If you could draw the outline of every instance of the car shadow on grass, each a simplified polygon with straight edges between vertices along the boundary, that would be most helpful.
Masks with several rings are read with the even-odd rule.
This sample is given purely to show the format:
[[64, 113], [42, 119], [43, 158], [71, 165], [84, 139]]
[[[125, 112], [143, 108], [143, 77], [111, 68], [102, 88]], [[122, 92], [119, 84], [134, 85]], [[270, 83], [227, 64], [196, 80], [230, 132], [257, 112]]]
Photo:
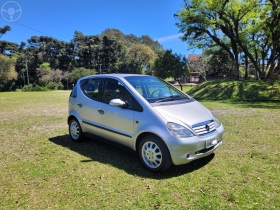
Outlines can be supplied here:
[[108, 164], [125, 171], [129, 174], [134, 175], [141, 177], [156, 179], [167, 179], [171, 177], [181, 176], [179, 175], [187, 174], [200, 169], [206, 165], [215, 157], [214, 153], [208, 156], [194, 161], [188, 164], [177, 166], [172, 166], [166, 171], [162, 173], [154, 173], [147, 170], [141, 163], [136, 153], [128, 151], [94, 139], [87, 138], [83, 141], [78, 143], [71, 141], [69, 135], [62, 135], [48, 139], [52, 142], [56, 144], [69, 149], [80, 154], [86, 158], [81, 160], [81, 164], [91, 164], [94, 160], [104, 164]]

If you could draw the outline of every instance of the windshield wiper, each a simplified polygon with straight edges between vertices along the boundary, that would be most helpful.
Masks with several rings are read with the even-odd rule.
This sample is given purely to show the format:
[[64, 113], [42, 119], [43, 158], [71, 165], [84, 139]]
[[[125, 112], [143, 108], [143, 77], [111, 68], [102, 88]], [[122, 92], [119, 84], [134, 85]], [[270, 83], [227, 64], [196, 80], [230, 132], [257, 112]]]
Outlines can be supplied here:
[[163, 98], [158, 98], [160, 99], [154, 102], [155, 103], [164, 102], [176, 100], [181, 100], [181, 97], [178, 95], [174, 95], [176, 96], [171, 96]]

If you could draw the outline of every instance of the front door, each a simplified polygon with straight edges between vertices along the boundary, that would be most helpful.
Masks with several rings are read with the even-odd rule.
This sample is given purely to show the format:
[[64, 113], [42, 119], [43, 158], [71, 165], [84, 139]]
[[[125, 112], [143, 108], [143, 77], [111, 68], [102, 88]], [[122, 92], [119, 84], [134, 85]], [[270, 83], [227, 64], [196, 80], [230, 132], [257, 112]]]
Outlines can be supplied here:
[[[120, 81], [113, 79], [109, 78], [104, 81], [103, 90], [101, 94], [101, 101], [96, 104], [97, 111], [96, 128], [96, 134], [102, 137], [121, 144], [131, 148], [133, 148], [132, 141], [133, 135], [134, 119], [133, 121], [134, 116], [134, 112], [132, 108], [133, 106], [132, 101], [132, 96], [129, 92]], [[113, 99], [120, 99], [127, 102], [130, 105], [126, 108], [117, 107], [113, 106], [110, 106], [109, 103]]]

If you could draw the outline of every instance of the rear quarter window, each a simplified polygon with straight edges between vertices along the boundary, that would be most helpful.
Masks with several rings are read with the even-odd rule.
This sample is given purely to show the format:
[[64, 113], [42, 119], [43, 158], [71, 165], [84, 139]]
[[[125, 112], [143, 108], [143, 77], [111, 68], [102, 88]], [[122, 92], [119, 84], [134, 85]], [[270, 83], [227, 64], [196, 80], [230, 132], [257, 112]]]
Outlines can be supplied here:
[[70, 94], [70, 97], [76, 98], [77, 96], [77, 85], [75, 85]]

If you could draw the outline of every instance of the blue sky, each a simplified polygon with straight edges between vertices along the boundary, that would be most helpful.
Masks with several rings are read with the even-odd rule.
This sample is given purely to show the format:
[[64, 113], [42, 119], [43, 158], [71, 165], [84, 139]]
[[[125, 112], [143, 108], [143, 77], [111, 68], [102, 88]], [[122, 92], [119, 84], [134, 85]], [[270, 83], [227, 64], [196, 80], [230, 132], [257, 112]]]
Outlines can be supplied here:
[[[137, 36], [148, 35], [154, 40], [158, 40], [165, 49], [171, 49], [175, 52], [184, 55], [199, 53], [199, 50], [188, 50], [188, 45], [179, 39], [179, 30], [175, 25], [176, 20], [173, 15], [180, 10], [184, 2], [183, 0], [90, 0], [21, 0], [11, 1], [9, 0], [0, 0], [1, 13], [0, 22], [0, 27], [7, 25], [11, 26], [11, 31], [7, 33], [0, 39], [18, 43], [28, 40], [32, 36], [51, 36], [57, 39], [65, 41], [69, 41], [73, 38], [74, 30], [80, 31], [86, 35], [92, 35], [101, 34], [102, 31], [108, 28], [116, 28], [120, 30], [125, 34], [133, 34]], [[9, 14], [13, 12], [10, 8], [19, 10], [9, 20]]]

